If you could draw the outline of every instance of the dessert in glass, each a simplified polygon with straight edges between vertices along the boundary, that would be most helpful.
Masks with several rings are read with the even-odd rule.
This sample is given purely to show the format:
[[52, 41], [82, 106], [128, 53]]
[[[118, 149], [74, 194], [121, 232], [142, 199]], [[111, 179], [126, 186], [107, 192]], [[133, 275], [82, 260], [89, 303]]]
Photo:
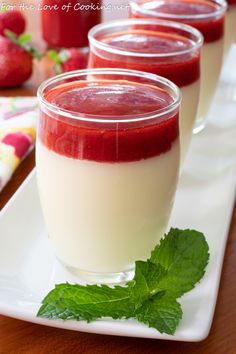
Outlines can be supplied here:
[[125, 68], [150, 72], [165, 77], [173, 82], [182, 89], [182, 99], [180, 111], [180, 130], [181, 152], [181, 162], [183, 162], [191, 140], [192, 132], [195, 122], [199, 97], [200, 85], [200, 50], [203, 40], [202, 36], [200, 32], [189, 26], [168, 21], [148, 20], [136, 19], [138, 20], [122, 20], [101, 24], [94, 27], [89, 33], [90, 52], [88, 65], [90, 68], [111, 67]]
[[96, 9], [91, 8], [91, 1], [86, 0], [82, 0], [79, 2], [76, 0], [72, 0], [69, 2], [66, 0], [42, 0], [41, 11], [42, 33], [44, 39], [50, 47], [60, 48], [63, 47], [78, 47], [82, 48], [88, 46], [88, 42], [87, 35], [90, 28], [99, 23], [101, 19], [101, 12], [100, 8], [101, 2], [100, 0], [96, 1]]
[[232, 44], [236, 39], [236, 0], [227, 0], [228, 5], [228, 9], [226, 13], [225, 24], [225, 55], [227, 55]]
[[57, 257], [70, 270], [84, 279], [97, 282], [117, 282], [129, 279], [132, 274], [135, 260], [147, 258], [154, 246], [163, 235], [166, 229], [174, 198], [179, 172], [179, 138], [178, 117], [180, 101], [180, 91], [172, 82], [152, 74], [135, 71], [116, 69], [97, 69], [76, 71], [60, 75], [43, 83], [37, 91], [41, 110], [39, 119], [36, 152], [37, 180], [42, 208], [49, 237], [52, 243]]
[[194, 133], [200, 132], [205, 126], [208, 111], [216, 89], [222, 65], [224, 44], [224, 22], [227, 5], [224, 0], [217, 0], [213, 1], [207, 0], [155, 0], [151, 1], [139, 0], [132, 0], [130, 4], [131, 6], [131, 17], [138, 18], [149, 18], [171, 20], [187, 24], [197, 28], [203, 34], [204, 40], [204, 44], [202, 49], [201, 64], [201, 88], [198, 112]]

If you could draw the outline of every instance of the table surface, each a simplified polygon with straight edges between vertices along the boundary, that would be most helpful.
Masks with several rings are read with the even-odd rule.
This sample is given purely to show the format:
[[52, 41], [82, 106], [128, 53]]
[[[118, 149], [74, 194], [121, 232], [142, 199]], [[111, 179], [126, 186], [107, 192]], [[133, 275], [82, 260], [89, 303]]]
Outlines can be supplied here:
[[[134, 354], [138, 353], [147, 354], [151, 353], [186, 354], [236, 354], [236, 295], [236, 265], [235, 261], [236, 257], [236, 206], [233, 213], [224, 262], [219, 292], [214, 319], [210, 333], [207, 339], [198, 343], [177, 342], [135, 338], [108, 336], [83, 333], [47, 327], [26, 322], [10, 318], [4, 316], [0, 316], [0, 354], [27, 354], [92, 353], [90, 354], [130, 353]], [[50, 65], [45, 59], [42, 63], [35, 65], [34, 75], [23, 87], [10, 90], [0, 90], [0, 96], [35, 95], [39, 83], [49, 75], [51, 70]], [[2, 192], [0, 196], [0, 209], [5, 205], [35, 165], [34, 150], [22, 163], [17, 170], [12, 179]], [[32, 14], [27, 14], [29, 28], [39, 35], [38, 28], [38, 21]]]

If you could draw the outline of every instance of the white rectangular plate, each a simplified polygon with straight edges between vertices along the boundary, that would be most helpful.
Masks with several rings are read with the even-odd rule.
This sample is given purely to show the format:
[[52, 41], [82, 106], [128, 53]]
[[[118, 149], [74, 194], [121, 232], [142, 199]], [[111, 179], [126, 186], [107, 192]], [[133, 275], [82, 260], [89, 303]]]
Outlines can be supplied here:
[[[180, 181], [170, 225], [182, 228], [194, 228], [205, 233], [210, 247], [210, 261], [204, 278], [196, 288], [181, 299], [182, 308], [184, 313], [183, 318], [174, 336], [162, 334], [132, 320], [116, 321], [105, 319], [88, 324], [84, 322], [66, 321], [52, 321], [35, 317], [40, 304], [40, 302], [50, 289], [54, 287], [55, 283], [66, 282], [79, 282], [79, 280], [68, 273], [57, 261], [54, 256], [49, 243], [41, 213], [36, 186], [34, 171], [19, 189], [0, 214], [0, 313], [12, 317], [36, 323], [79, 331], [104, 334], [186, 341], [198, 341], [204, 339], [209, 333], [215, 307], [224, 253], [235, 196], [236, 180], [236, 138], [236, 102], [232, 99], [235, 88], [228, 80], [232, 80], [232, 73], [225, 70], [217, 97], [210, 113], [212, 119], [207, 127], [201, 134], [194, 136], [193, 141], [183, 174]], [[228, 90], [224, 100], [221, 93], [226, 81]], [[231, 53], [232, 63], [236, 56], [236, 47], [235, 54]], [[229, 61], [227, 67], [234, 67]]]

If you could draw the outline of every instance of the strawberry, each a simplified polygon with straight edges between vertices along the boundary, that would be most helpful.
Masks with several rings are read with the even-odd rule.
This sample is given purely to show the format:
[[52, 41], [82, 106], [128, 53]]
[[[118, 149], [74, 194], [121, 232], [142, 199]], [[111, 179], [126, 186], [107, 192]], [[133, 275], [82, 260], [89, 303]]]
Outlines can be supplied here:
[[53, 60], [55, 65], [54, 66], [55, 73], [58, 74], [65, 72], [86, 68], [87, 64], [87, 56], [80, 50], [76, 48], [71, 48], [69, 49], [62, 49], [61, 51], [57, 52], [53, 50], [49, 50], [48, 52], [49, 58], [50, 56]]
[[21, 12], [17, 10], [5, 10], [1, 8], [0, 15], [0, 35], [4, 35], [4, 30], [7, 29], [18, 35], [22, 34], [24, 32], [26, 23], [25, 18]]
[[21, 84], [25, 81], [29, 79], [32, 73], [32, 67], [33, 57], [39, 58], [40, 54], [34, 49], [30, 47], [28, 43], [31, 38], [30, 34], [23, 34], [18, 37], [12, 32], [5, 30], [4, 34], [8, 37], [0, 36], [0, 88], [8, 88], [17, 86]]

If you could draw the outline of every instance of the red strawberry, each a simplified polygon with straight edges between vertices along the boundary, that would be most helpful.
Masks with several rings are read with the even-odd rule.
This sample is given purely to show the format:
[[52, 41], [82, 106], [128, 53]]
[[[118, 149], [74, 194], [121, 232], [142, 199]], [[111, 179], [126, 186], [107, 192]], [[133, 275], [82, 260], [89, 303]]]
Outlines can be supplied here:
[[8, 11], [6, 10], [2, 10], [4, 11], [0, 11], [0, 35], [4, 35], [4, 30], [7, 29], [13, 32], [18, 35], [22, 34], [24, 32], [26, 23], [25, 19], [23, 15], [20, 11], [16, 10], [12, 10]]
[[39, 55], [34, 49], [29, 46], [28, 42], [31, 38], [31, 36], [27, 34], [23, 34], [18, 37], [13, 33], [5, 29], [5, 33], [8, 37], [8, 38], [1, 36], [0, 37], [0, 88], [8, 88], [17, 86], [21, 84], [25, 81], [29, 79], [32, 73], [32, 67], [33, 57], [39, 57]]
[[57, 53], [56, 51], [52, 50], [48, 51], [48, 55], [52, 58], [55, 64], [54, 69], [56, 74], [59, 74], [65, 72], [82, 69], [86, 68], [87, 64], [87, 56], [80, 50], [76, 48], [72, 48], [68, 49], [63, 49], [59, 52]]

